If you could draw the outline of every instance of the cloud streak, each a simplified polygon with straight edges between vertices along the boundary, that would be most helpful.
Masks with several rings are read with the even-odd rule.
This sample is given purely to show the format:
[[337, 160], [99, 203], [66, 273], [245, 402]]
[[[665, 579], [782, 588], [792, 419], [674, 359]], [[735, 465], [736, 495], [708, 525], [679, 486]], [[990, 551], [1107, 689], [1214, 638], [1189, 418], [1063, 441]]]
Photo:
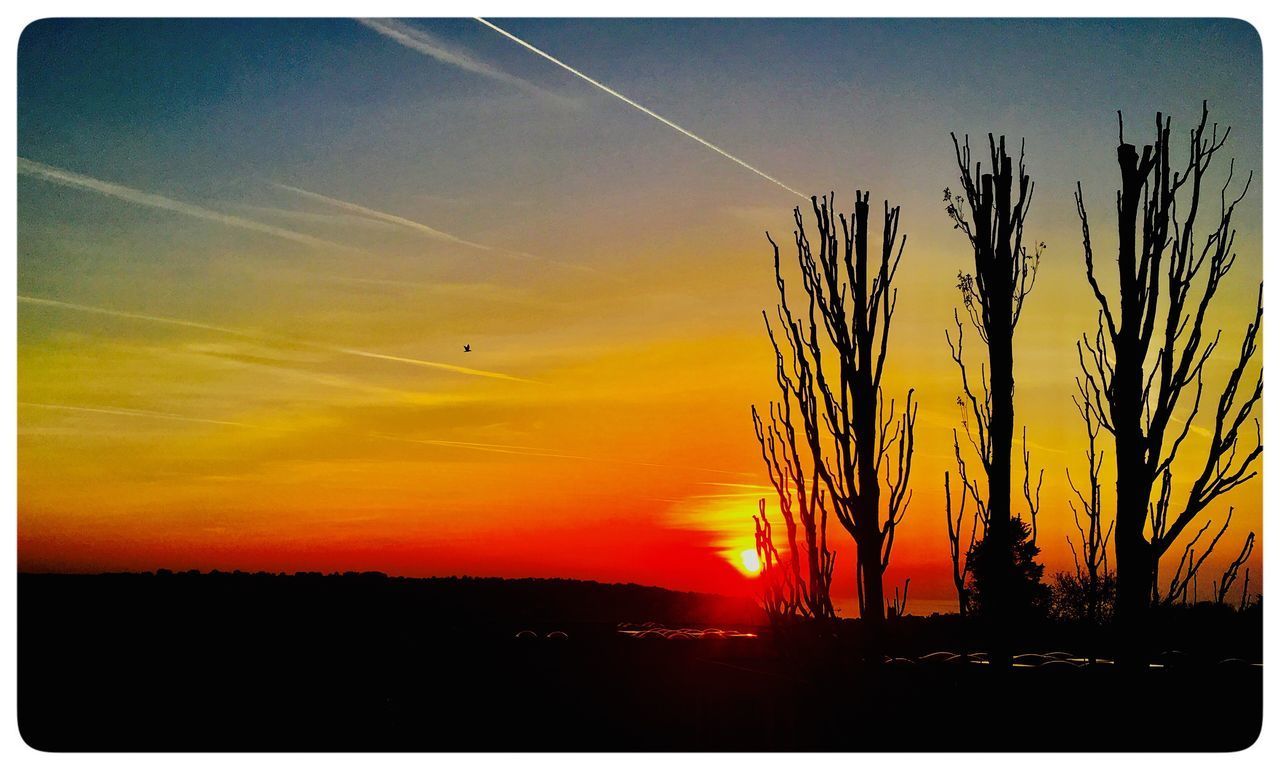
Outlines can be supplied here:
[[423, 30], [395, 19], [356, 19], [358, 23], [401, 45], [438, 61], [458, 68], [514, 87], [527, 93], [568, 103], [567, 99], [546, 90], [532, 83], [479, 60], [462, 51], [448, 47], [435, 37]]
[[306, 341], [174, 318], [129, 312], [38, 297], [18, 295], [17, 302], [29, 304], [154, 323], [165, 325], [203, 330], [273, 344], [299, 347], [342, 355], [385, 361], [465, 375], [515, 382], [531, 383], [535, 381], [507, 374], [422, 359], [385, 354], [357, 349], [339, 347]]
[[18, 406], [24, 407], [97, 414], [117, 416], [140, 417], [194, 423], [249, 428], [256, 427], [245, 423], [193, 417], [172, 413], [114, 407], [94, 407], [36, 402], [27, 402], [19, 401]]
[[228, 206], [272, 218], [292, 220], [309, 224], [318, 224], [324, 226], [359, 226], [381, 231], [395, 230], [396, 226], [387, 222], [353, 214], [331, 213], [320, 213], [316, 212], [240, 203], [229, 203]]
[[[365, 218], [402, 227], [425, 235], [434, 239], [487, 251], [500, 251], [497, 248], [461, 238], [419, 222], [343, 200], [334, 198], [307, 190], [279, 183], [273, 183], [274, 187], [318, 202], [358, 214]], [[511, 252], [520, 256], [534, 257], [520, 252]]]
[[512, 256], [526, 260], [533, 260], [555, 265], [568, 269], [592, 273], [597, 272], [589, 267], [559, 261], [526, 252], [489, 245], [461, 238], [446, 232], [414, 220], [363, 206], [359, 204], [296, 187], [279, 183], [271, 183], [276, 188], [318, 202], [360, 215], [370, 220], [394, 225], [411, 230], [433, 239], [464, 246], [488, 252]]
[[19, 156], [17, 162], [19, 174], [62, 186], [89, 191], [137, 205], [167, 211], [232, 227], [256, 232], [314, 247], [329, 248], [350, 252], [356, 250], [350, 247], [287, 229], [224, 213], [84, 175], [35, 161]]
[[807, 201], [808, 196], [747, 162], [627, 97], [614, 89], [596, 80], [540, 49], [508, 32], [483, 18], [475, 17], [477, 21], [541, 57], [549, 61], [599, 89], [717, 153], [783, 189]]
[[[378, 433], [369, 433], [369, 437], [396, 442], [531, 457], [572, 460], [657, 468], [681, 468], [685, 467], [615, 458], [590, 456], [567, 453], [556, 450], [533, 447], [437, 439], [414, 438]], [[274, 432], [288, 431], [287, 427], [269, 429], [247, 423], [196, 417], [180, 414], [130, 408], [19, 401], [18, 406], [23, 407], [115, 416], [151, 418], [201, 424], [270, 430]], [[700, 469], [712, 472], [733, 475], [748, 475], [740, 473], [715, 469]], [[354, 438], [359, 434], [347, 434]]]
[[609, 457], [592, 456], [567, 453], [559, 450], [535, 447], [450, 440], [413, 438], [381, 434], [370, 434], [380, 439], [447, 448], [455, 448], [503, 454], [558, 459], [572, 460], [664, 469], [697, 470], [713, 473], [735, 476], [749, 476], [749, 473], [712, 468], [704, 468], [696, 466], [681, 466]]

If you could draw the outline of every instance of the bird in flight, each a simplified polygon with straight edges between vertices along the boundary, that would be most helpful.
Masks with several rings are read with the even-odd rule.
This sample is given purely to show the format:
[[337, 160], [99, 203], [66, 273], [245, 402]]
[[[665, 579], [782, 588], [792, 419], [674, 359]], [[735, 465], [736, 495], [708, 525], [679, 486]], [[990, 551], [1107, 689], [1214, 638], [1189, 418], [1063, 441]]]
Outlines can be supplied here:
[[465, 344], [464, 347], [463, 352], [471, 352], [471, 348], [470, 344]]

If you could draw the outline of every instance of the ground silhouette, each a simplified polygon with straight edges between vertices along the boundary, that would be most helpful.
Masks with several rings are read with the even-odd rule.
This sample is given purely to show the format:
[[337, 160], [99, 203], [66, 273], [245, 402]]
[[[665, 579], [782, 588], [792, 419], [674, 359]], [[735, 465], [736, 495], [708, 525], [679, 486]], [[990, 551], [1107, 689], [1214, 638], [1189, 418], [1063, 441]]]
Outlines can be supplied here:
[[[984, 649], [976, 627], [955, 615], [894, 618], [883, 626], [890, 662], [865, 663], [869, 645], [858, 620], [773, 629], [750, 625], [763, 616], [748, 600], [564, 580], [399, 579], [376, 574], [306, 575], [163, 573], [96, 575], [18, 575], [19, 728], [26, 742], [41, 750], [877, 750], [1240, 749], [1257, 738], [1261, 716], [1261, 603], [1244, 612], [1220, 605], [1169, 608], [1152, 616], [1153, 636], [1166, 641], [1161, 667], [1134, 671], [1107, 665], [1078, 665], [1044, 653], [1109, 656], [1115, 641], [1089, 624], [1038, 621], [1019, 629], [1028, 656], [1001, 670], [959, 654]], [[1146, 729], [1118, 732], [1083, 729], [1122, 716], [1140, 729], [1164, 723], [1160, 705], [1177, 702], [1197, 726], [1168, 736]], [[756, 634], [626, 633], [617, 624], [648, 621], [674, 629], [691, 625]], [[956, 704], [998, 716], [1009, 729], [990, 736], [955, 718]]]

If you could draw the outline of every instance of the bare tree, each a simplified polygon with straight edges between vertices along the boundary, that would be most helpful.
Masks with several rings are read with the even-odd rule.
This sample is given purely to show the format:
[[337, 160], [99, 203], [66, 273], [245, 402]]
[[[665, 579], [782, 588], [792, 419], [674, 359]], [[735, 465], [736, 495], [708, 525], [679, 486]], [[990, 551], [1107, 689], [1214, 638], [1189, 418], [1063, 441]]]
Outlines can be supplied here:
[[1033, 490], [1030, 456], [1030, 451], [1027, 439], [1027, 430], [1024, 425], [1022, 437], [1023, 481], [1023, 495], [1030, 522], [1031, 532], [1030, 543], [1035, 546], [1038, 536], [1038, 516], [1041, 505], [1041, 490], [1043, 485], [1044, 469], [1040, 470]]
[[1253, 605], [1249, 592], [1250, 574], [1250, 570], [1246, 567], [1245, 574], [1242, 588], [1241, 599], [1238, 607], [1239, 611], [1243, 612]]
[[766, 501], [762, 497], [759, 501], [759, 514], [753, 517], [755, 525], [755, 548], [759, 564], [763, 587], [760, 598], [764, 610], [771, 623], [777, 624], [795, 618], [803, 606], [803, 589], [797, 585], [795, 572], [788, 566], [773, 542], [772, 528], [766, 514]]
[[[1261, 367], [1253, 384], [1240, 388], [1255, 352], [1262, 312], [1260, 288], [1254, 321], [1247, 326], [1236, 361], [1218, 399], [1208, 445], [1201, 458], [1201, 471], [1174, 505], [1172, 467], [1200, 409], [1204, 390], [1203, 371], [1222, 337], [1205, 329], [1206, 313], [1235, 260], [1234, 210], [1247, 192], [1252, 174], [1233, 198], [1234, 160], [1218, 195], [1218, 209], [1206, 227], [1201, 225], [1208, 172], [1231, 132], [1209, 124], [1207, 103], [1189, 139], [1189, 156], [1182, 171], [1170, 169], [1170, 120], [1157, 113], [1154, 144], [1139, 149], [1125, 141], [1122, 115], [1117, 156], [1122, 181], [1116, 197], [1118, 237], [1116, 292], [1109, 297], [1098, 281], [1083, 191], [1078, 183], [1075, 202], [1081, 224], [1086, 274], [1099, 308], [1096, 331], [1077, 344], [1086, 396], [1100, 425], [1114, 437], [1116, 484], [1115, 556], [1118, 586], [1117, 615], [1137, 639], [1143, 614], [1157, 597], [1158, 563], [1183, 532], [1213, 501], [1256, 475], [1255, 463], [1262, 451], [1260, 428], [1251, 438], [1245, 430], [1262, 393]], [[1193, 540], [1186, 548], [1165, 600], [1184, 596], [1206, 551], [1196, 558]], [[1186, 393], [1191, 393], [1185, 415], [1174, 416]]]
[[1176, 569], [1170, 581], [1168, 590], [1162, 597], [1157, 586], [1153, 589], [1152, 602], [1169, 605], [1180, 603], [1187, 604], [1189, 599], [1194, 603], [1196, 592], [1188, 593], [1188, 589], [1198, 585], [1198, 576], [1201, 568], [1228, 529], [1234, 510], [1229, 508], [1226, 520], [1215, 536], [1205, 545], [1197, 555], [1196, 547], [1201, 538], [1213, 523], [1211, 519], [1206, 521], [1193, 538], [1185, 545]]
[[780, 302], [777, 308], [778, 335], [767, 312], [766, 327], [777, 358], [782, 401], [788, 404], [778, 422], [801, 428], [811, 467], [807, 499], [816, 502], [814, 487], [820, 481], [826, 502], [822, 515], [828, 506], [855, 541], [857, 592], [861, 615], [874, 629], [886, 618], [883, 575], [889, 563], [896, 530], [908, 510], [917, 407], [911, 390], [900, 413], [894, 400], [884, 401], [881, 384], [896, 300], [893, 284], [906, 240], [898, 237], [899, 209], [885, 204], [878, 253], [873, 261], [868, 249], [872, 234], [869, 219], [869, 195], [858, 191], [852, 217], [834, 213], [834, 196], [811, 199], [817, 232], [816, 246], [809, 240], [800, 208], [794, 210], [794, 240], [806, 307], [796, 313], [790, 304], [778, 245], [769, 235]]
[[[819, 619], [836, 617], [829, 593], [836, 555], [828, 549], [825, 497], [817, 478], [806, 471], [792, 416], [791, 399], [783, 399], [781, 404], [771, 403], [768, 425], [764, 423], [756, 408], [752, 408], [754, 428], [771, 483], [775, 490], [786, 529], [788, 553], [786, 560], [792, 574], [789, 579], [798, 593], [798, 610], [807, 617]], [[799, 387], [786, 371], [784, 360], [778, 356], [777, 376], [779, 387], [798, 399], [813, 399], [810, 377]], [[821, 447], [816, 441], [805, 446], [810, 458], [809, 469], [821, 460]], [[814, 404], [807, 404], [802, 408], [811, 408]], [[803, 540], [798, 537], [802, 530]]]
[[1086, 454], [1088, 465], [1088, 481], [1082, 490], [1071, 476], [1069, 468], [1066, 473], [1069, 486], [1076, 498], [1068, 501], [1079, 537], [1079, 551], [1069, 534], [1067, 540], [1073, 556], [1076, 578], [1084, 590], [1085, 616], [1090, 623], [1097, 623], [1101, 618], [1100, 608], [1102, 601], [1105, 581], [1109, 578], [1108, 546], [1114, 530], [1114, 520], [1103, 530], [1101, 471], [1105, 456], [1097, 441], [1101, 428], [1082, 381], [1076, 378], [1078, 394], [1072, 398], [1085, 425], [1088, 442]]
[[[1252, 554], [1255, 540], [1255, 532], [1249, 531], [1241, 551], [1225, 570], [1221, 578], [1215, 583], [1216, 593], [1216, 600], [1218, 604], [1225, 604], [1228, 593], [1238, 576], [1240, 568], [1244, 565]], [[1242, 592], [1241, 609], [1247, 608], [1248, 576], [1247, 568]]]
[[[1016, 173], [1003, 139], [988, 135], [992, 171], [984, 173], [981, 162], [974, 163], [967, 136], [963, 144], [952, 134], [962, 192], [943, 191], [948, 214], [973, 251], [974, 273], [960, 273], [958, 283], [969, 324], [977, 330], [987, 353], [975, 379], [966, 364], [963, 346], [964, 322], [955, 314], [956, 338], [946, 335], [953, 359], [960, 370], [966, 410], [963, 426], [987, 480], [983, 491], [962, 471], [962, 481], [983, 507], [986, 523], [984, 538], [996, 579], [986, 594], [996, 629], [1004, 627], [1012, 608], [1007, 606], [1010, 595], [1001, 584], [1013, 582], [1015, 573], [1012, 536], [1012, 451], [1015, 422], [1013, 337], [1026, 299], [1034, 285], [1043, 243], [1029, 251], [1024, 244], [1024, 226], [1034, 187], [1025, 170], [1024, 153], [1020, 153]], [[1024, 437], [1024, 493], [1033, 534], [1039, 506], [1039, 483], [1032, 495], [1030, 464]], [[972, 409], [972, 425], [966, 412]], [[997, 631], [998, 639], [1007, 634]]]
[[[968, 584], [970, 572], [968, 557], [979, 537], [978, 530], [981, 523], [985, 535], [985, 512], [981, 504], [981, 498], [972, 493], [972, 484], [960, 448], [957, 432], [953, 430], [953, 444], [959, 479], [959, 498], [957, 503], [953, 503], [950, 471], [944, 472], [945, 509], [948, 529], [949, 551], [952, 568], [952, 577], [957, 594], [958, 610], [961, 617], [967, 616], [970, 608]], [[967, 544], [962, 547], [962, 534], [967, 520], [971, 522]], [[970, 499], [974, 501], [973, 509], [966, 520], [966, 506]]]
[[893, 618], [900, 618], [905, 616], [907, 606], [910, 578], [906, 578], [899, 596], [899, 590], [895, 585], [894, 592], [894, 596], [890, 601], [890, 605], [888, 611], [888, 617]]

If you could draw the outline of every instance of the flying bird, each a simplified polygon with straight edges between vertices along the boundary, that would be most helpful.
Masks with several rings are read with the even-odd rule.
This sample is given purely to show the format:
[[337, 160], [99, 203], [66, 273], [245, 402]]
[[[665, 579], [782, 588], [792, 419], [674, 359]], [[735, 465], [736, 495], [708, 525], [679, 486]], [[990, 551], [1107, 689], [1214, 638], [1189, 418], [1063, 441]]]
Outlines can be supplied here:
[[471, 348], [470, 344], [466, 344], [465, 343], [463, 352], [471, 352]]

